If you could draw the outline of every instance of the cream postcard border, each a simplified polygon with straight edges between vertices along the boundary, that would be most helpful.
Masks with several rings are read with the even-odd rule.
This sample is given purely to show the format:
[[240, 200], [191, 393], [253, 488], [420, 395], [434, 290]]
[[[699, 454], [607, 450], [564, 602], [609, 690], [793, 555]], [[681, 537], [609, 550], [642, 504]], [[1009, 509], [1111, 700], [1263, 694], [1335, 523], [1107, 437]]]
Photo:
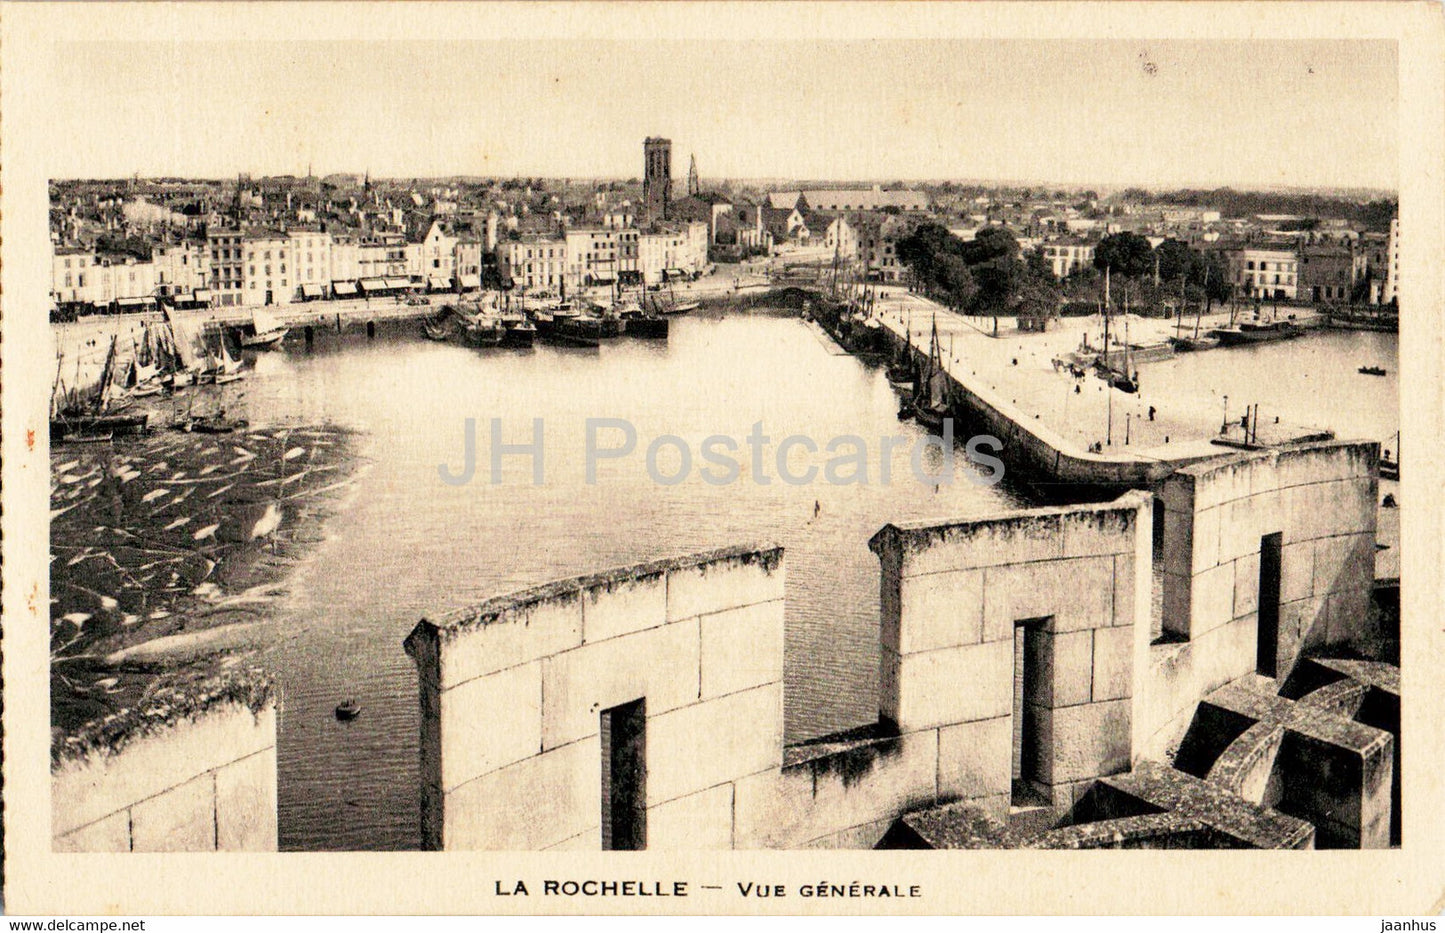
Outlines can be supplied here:
[[[1445, 17], [1438, 2], [1332, 3], [736, 4], [732, 3], [450, 4], [404, 3], [5, 4], [0, 13], [0, 244], [4, 285], [0, 293], [0, 451], [3, 455], [3, 596], [5, 907], [11, 913], [91, 914], [250, 913], [364, 914], [469, 913], [982, 913], [989, 914], [1318, 913], [1419, 914], [1445, 908], [1444, 778], [1445, 626], [1440, 616], [1442, 470], [1431, 446], [1442, 435], [1442, 285], [1445, 281]], [[145, 855], [62, 854], [50, 852], [47, 579], [49, 466], [45, 425], [52, 340], [45, 319], [48, 152], [66, 143], [46, 136], [51, 43], [63, 40], [490, 40], [512, 38], [637, 39], [646, 35], [682, 39], [859, 38], [1177, 39], [1372, 38], [1399, 42], [1400, 202], [1404, 263], [1413, 272], [1402, 281], [1402, 417], [1412, 468], [1402, 490], [1403, 621], [1404, 847], [1396, 852], [878, 852], [812, 851], [704, 853], [324, 853]], [[734, 893], [700, 891], [686, 899], [495, 897], [492, 880], [621, 877], [717, 883], [758, 880], [795, 886], [824, 880], [922, 885], [925, 897], [912, 901], [743, 900]]]

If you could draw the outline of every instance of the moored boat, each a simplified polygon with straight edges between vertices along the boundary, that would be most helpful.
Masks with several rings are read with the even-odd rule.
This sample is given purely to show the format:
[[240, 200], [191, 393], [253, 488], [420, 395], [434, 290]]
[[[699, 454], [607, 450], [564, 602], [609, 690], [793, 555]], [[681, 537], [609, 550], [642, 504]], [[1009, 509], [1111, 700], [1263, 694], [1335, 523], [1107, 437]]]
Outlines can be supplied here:
[[1387, 370], [1381, 367], [1375, 366], [1364, 366], [1359, 368], [1358, 371], [1361, 374], [1377, 376], [1383, 376], [1387, 375]]
[[1235, 328], [1223, 328], [1212, 331], [1212, 335], [1218, 338], [1223, 346], [1232, 346], [1261, 343], [1295, 338], [1304, 334], [1304, 329], [1290, 321], [1276, 321], [1265, 324], [1244, 323]]
[[523, 315], [504, 315], [502, 319], [505, 331], [502, 345], [515, 348], [529, 348], [534, 346], [537, 331], [537, 327]]
[[261, 308], [255, 308], [253, 312], [253, 332], [249, 334], [241, 333], [240, 341], [242, 348], [261, 349], [270, 349], [279, 344], [289, 332], [289, 328], [281, 324], [279, 320]]

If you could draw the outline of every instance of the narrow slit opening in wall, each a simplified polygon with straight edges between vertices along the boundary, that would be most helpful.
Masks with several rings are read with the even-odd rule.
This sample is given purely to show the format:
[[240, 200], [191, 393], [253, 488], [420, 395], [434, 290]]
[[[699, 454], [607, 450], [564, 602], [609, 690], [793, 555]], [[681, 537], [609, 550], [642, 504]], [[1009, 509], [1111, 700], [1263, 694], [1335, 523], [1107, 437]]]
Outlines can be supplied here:
[[601, 778], [601, 820], [602, 850], [640, 850], [646, 848], [646, 726], [645, 697], [604, 710], [600, 715]]
[[1045, 617], [1016, 621], [1014, 631], [1014, 683], [1011, 804], [1016, 807], [1044, 805], [1048, 799], [1042, 774], [1041, 719], [1048, 714], [1048, 686], [1045, 682], [1047, 665], [1045, 656], [1050, 646], [1048, 628], [1051, 618]]
[[1271, 677], [1278, 676], [1278, 657], [1279, 623], [1282, 564], [1282, 533], [1277, 532], [1262, 536], [1260, 546], [1259, 583], [1257, 614], [1257, 660], [1256, 669], [1258, 674]]

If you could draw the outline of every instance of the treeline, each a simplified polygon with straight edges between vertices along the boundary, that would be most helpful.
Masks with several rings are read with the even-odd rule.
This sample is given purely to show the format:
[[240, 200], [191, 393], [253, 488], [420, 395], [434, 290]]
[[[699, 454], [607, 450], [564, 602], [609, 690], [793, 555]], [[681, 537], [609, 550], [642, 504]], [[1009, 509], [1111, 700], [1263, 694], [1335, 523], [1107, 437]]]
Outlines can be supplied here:
[[1261, 214], [1290, 214], [1319, 218], [1341, 218], [1361, 224], [1371, 230], [1386, 231], [1398, 208], [1396, 199], [1378, 199], [1364, 202], [1307, 193], [1252, 192], [1221, 188], [1212, 190], [1184, 189], [1156, 193], [1137, 188], [1128, 188], [1122, 194], [1122, 198], [1144, 205], [1163, 204], [1219, 210], [1223, 217], [1237, 218]]
[[1126, 232], [1104, 237], [1096, 246], [1093, 267], [1075, 271], [1061, 282], [1055, 278], [1041, 250], [1022, 251], [1014, 235], [1004, 227], [987, 227], [972, 241], [961, 240], [936, 223], [924, 223], [897, 242], [898, 260], [909, 269], [913, 287], [955, 310], [982, 315], [1012, 315], [1046, 319], [1063, 313], [1088, 313], [1105, 300], [1106, 274], [1111, 306], [1120, 309], [1127, 299], [1131, 311], [1145, 315], [1176, 314], [1181, 304], [1191, 307], [1229, 301], [1232, 291], [1227, 263], [1220, 255], [1198, 251], [1182, 241], [1168, 238], [1155, 248], [1142, 235]]
[[1055, 280], [1041, 256], [1034, 252], [1023, 254], [1015, 236], [1006, 228], [995, 226], [982, 229], [973, 240], [964, 241], [939, 224], [931, 222], [921, 224], [896, 243], [897, 259], [910, 270], [914, 287], [953, 309], [968, 313], [986, 315], [1055, 316], [1062, 299]]

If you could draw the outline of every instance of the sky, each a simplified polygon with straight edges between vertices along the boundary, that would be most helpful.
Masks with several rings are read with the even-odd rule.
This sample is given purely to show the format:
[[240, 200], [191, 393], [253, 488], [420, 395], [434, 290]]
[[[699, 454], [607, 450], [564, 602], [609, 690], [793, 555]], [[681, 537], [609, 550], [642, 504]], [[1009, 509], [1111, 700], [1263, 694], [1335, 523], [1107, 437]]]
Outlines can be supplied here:
[[178, 175], [195, 177], [368, 170], [375, 176], [522, 175], [557, 177], [638, 177], [644, 136], [672, 138], [676, 178], [695, 154], [703, 178], [1015, 180], [1097, 185], [1396, 188], [1398, 184], [1397, 52], [1393, 41], [942, 40], [693, 41], [67, 42], [55, 48], [54, 178]]

